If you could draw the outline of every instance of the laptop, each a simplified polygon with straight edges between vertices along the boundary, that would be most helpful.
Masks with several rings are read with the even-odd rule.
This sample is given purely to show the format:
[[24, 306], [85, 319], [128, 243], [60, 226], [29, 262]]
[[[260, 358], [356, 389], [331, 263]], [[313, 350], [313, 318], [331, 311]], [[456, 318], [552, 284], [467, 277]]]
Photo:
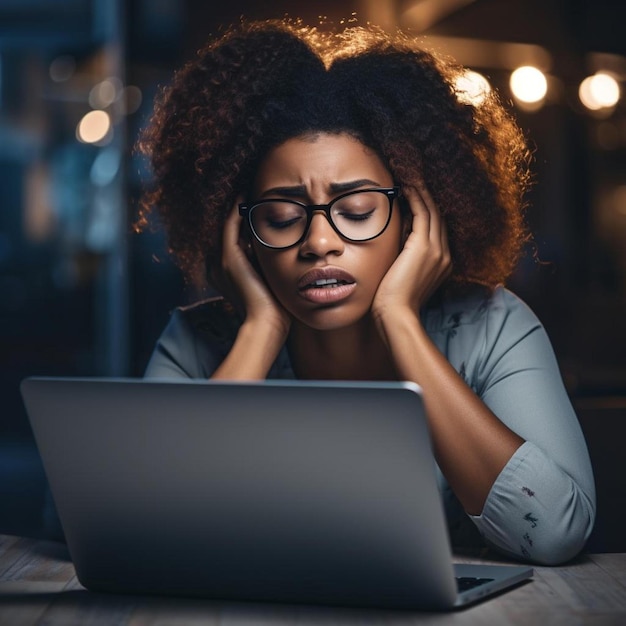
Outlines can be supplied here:
[[22, 382], [21, 390], [78, 579], [86, 589], [118, 593], [185, 595], [233, 601], [263, 601], [409, 609], [446, 610], [470, 603], [531, 578], [533, 569], [525, 566], [453, 564], [420, 387], [406, 382], [355, 382], [287, 381], [237, 382], [186, 380], [55, 378], [28, 378]]

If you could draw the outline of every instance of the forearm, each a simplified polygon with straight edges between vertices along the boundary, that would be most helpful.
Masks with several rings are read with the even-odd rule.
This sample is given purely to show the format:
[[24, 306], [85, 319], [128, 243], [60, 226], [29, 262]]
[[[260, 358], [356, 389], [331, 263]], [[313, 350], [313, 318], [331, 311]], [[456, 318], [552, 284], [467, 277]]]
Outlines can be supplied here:
[[246, 320], [240, 328], [234, 343], [229, 353], [210, 378], [216, 379], [233, 380], [262, 380], [266, 378], [269, 371], [286, 339], [285, 334], [271, 324]]
[[475, 515], [480, 513], [491, 488], [499, 474], [523, 440], [498, 419], [465, 382], [432, 342], [423, 328], [419, 319], [412, 311], [397, 311], [378, 319], [379, 327], [392, 356], [399, 378], [413, 381], [422, 386], [436, 460], [467, 513]]

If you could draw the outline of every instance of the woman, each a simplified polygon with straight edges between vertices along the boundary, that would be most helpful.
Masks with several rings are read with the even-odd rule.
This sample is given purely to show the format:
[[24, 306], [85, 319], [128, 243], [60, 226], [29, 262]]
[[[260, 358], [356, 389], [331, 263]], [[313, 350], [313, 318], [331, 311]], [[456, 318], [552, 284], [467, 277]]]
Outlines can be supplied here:
[[156, 346], [145, 376], [239, 379], [285, 378], [363, 380], [411, 380], [422, 386], [452, 541], [459, 546], [481, 540], [508, 556], [545, 564], [561, 563], [580, 552], [591, 530], [595, 513], [593, 477], [585, 443], [562, 383], [548, 337], [532, 312], [502, 285], [514, 267], [527, 236], [522, 215], [524, 191], [528, 182], [528, 153], [519, 130], [493, 94], [481, 105], [469, 105], [453, 87], [460, 68], [444, 63], [403, 35], [387, 35], [374, 28], [353, 28], [330, 35], [289, 22], [245, 23], [209, 43], [164, 92], [140, 145], [153, 165], [155, 185], [144, 201], [140, 225], [146, 225], [151, 209], [157, 211], [168, 233], [171, 251], [190, 279], [203, 275], [223, 296], [176, 311]]

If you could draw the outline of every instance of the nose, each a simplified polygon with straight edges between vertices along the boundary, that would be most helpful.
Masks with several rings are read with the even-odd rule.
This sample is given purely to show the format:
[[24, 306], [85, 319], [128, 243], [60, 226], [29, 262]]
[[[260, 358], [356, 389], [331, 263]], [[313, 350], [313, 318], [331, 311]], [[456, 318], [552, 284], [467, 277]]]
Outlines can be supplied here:
[[344, 250], [344, 241], [333, 228], [325, 214], [322, 212], [315, 212], [312, 217], [307, 234], [300, 245], [300, 254], [304, 256], [315, 256], [322, 257], [328, 254], [341, 255]]

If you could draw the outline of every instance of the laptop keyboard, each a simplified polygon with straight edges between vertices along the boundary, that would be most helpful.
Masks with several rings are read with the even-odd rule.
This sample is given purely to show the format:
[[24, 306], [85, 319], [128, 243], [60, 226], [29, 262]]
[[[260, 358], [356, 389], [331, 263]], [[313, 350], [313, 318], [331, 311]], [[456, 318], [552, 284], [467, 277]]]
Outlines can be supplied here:
[[493, 578], [475, 577], [456, 577], [458, 591], [461, 592], [471, 589], [494, 580]]

